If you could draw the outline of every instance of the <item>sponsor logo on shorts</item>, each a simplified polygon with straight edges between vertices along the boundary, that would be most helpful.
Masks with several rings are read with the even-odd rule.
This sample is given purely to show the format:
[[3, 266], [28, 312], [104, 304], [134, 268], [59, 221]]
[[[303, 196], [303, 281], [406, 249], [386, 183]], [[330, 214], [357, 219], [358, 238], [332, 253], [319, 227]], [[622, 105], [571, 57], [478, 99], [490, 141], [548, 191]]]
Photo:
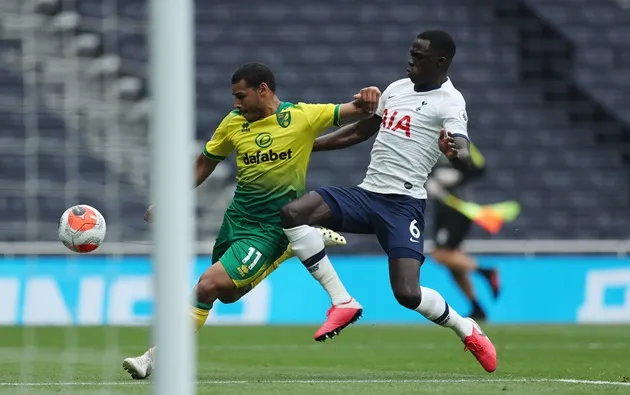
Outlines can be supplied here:
[[242, 265], [239, 267], [237, 267], [237, 270], [241, 277], [245, 278], [249, 272], [249, 270], [247, 266], [246, 265]]
[[246, 153], [242, 158], [244, 165], [254, 165], [263, 163], [288, 160], [292, 158], [293, 152], [291, 148], [286, 151], [275, 152], [271, 149], [267, 151], [262, 151], [260, 150], [255, 153]]

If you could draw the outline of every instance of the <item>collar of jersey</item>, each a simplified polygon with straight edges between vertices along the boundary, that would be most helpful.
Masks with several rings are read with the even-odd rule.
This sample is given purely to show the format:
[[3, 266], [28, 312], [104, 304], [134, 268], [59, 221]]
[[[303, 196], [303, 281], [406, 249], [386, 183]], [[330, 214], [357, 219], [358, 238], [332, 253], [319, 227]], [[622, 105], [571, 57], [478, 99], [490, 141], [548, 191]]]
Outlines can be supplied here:
[[442, 85], [449, 81], [449, 80], [448, 76], [444, 83], [437, 85], [429, 86], [424, 89], [418, 90], [417, 91], [414, 85], [414, 92], [421, 93], [439, 89], [443, 86]]
[[281, 102], [276, 111], [275, 114], [278, 114], [287, 109], [293, 106], [293, 103], [287, 102]]
[[[281, 102], [276, 111], [274, 115], [278, 114], [287, 109], [294, 106], [294, 104], [289, 102]], [[241, 112], [238, 110], [234, 110], [233, 113], [237, 115], [241, 115]], [[254, 122], [258, 122], [268, 118], [268, 117], [264, 118], [263, 118], [256, 121]]]

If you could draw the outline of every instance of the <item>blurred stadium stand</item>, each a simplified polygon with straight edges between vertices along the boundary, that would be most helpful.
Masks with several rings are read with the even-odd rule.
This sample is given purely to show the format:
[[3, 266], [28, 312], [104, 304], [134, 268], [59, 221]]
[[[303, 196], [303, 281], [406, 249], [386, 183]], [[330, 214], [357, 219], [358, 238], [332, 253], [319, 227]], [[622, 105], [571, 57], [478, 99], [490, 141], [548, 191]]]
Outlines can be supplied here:
[[[625, 1], [547, 0], [445, 0], [438, 2], [425, 0], [377, 1], [259, 2], [197, 1], [196, 19], [197, 105], [197, 152], [223, 116], [231, 110], [230, 75], [243, 62], [255, 60], [268, 63], [277, 74], [279, 96], [285, 101], [342, 102], [363, 86], [376, 85], [384, 89], [389, 82], [404, 77], [409, 45], [418, 32], [431, 28], [445, 28], [454, 35], [459, 47], [450, 77], [467, 99], [470, 135], [487, 158], [488, 175], [467, 189], [462, 197], [482, 204], [517, 198], [524, 205], [520, 218], [495, 238], [514, 239], [630, 239], [630, 112], [630, 41], [630, 10]], [[99, 208], [108, 220], [108, 241], [149, 239], [149, 228], [141, 220], [149, 195], [149, 163], [147, 67], [147, 13], [146, 0], [3, 0], [0, 4], [0, 217], [0, 241], [56, 240], [56, 221], [66, 207], [82, 202]], [[328, 185], [355, 185], [361, 181], [368, 162], [371, 142], [348, 149], [347, 154], [323, 153], [312, 156], [308, 187]], [[198, 193], [199, 239], [213, 238], [233, 191], [234, 166], [225, 166]], [[379, 252], [378, 244], [370, 237], [351, 237], [347, 252]], [[476, 228], [472, 238], [490, 238]]]

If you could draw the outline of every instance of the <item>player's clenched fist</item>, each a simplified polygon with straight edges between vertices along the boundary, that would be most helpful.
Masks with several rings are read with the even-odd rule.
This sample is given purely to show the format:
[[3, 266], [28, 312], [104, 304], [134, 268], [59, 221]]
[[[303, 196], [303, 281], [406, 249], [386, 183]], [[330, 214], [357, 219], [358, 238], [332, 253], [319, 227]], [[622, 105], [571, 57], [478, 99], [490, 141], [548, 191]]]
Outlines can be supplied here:
[[371, 114], [375, 112], [377, 108], [381, 93], [378, 87], [371, 86], [361, 89], [360, 92], [354, 95], [354, 98], [365, 112]]

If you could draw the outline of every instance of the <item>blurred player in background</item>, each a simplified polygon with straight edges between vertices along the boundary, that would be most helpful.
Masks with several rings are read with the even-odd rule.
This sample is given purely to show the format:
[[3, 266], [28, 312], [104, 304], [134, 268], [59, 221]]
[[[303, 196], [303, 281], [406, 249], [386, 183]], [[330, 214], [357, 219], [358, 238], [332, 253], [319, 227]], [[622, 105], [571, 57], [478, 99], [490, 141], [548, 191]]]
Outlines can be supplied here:
[[454, 207], [445, 203], [450, 197], [471, 180], [482, 175], [485, 170], [485, 162], [483, 157], [473, 144], [470, 145], [471, 158], [473, 166], [465, 170], [454, 168], [448, 159], [443, 155], [439, 158], [437, 163], [425, 185], [429, 197], [434, 199], [435, 203], [434, 228], [434, 237], [435, 247], [431, 255], [439, 263], [448, 268], [453, 278], [472, 305], [470, 317], [483, 321], [486, 317], [485, 311], [478, 302], [474, 288], [470, 279], [470, 272], [477, 272], [487, 279], [495, 299], [500, 292], [498, 273], [494, 268], [480, 268], [476, 260], [471, 256], [462, 251], [460, 246], [470, 230], [473, 221]]
[[[315, 138], [331, 127], [366, 117], [375, 112], [381, 92], [375, 87], [361, 89], [352, 102], [338, 105], [281, 102], [275, 92], [275, 77], [269, 68], [259, 63], [251, 63], [242, 66], [233, 74], [231, 82], [235, 109], [223, 119], [195, 163], [195, 188], [203, 183], [214, 170], [218, 164], [235, 151], [238, 171], [235, 195], [226, 212], [213, 249], [212, 264], [200, 277], [194, 289], [194, 306], [192, 313], [197, 331], [203, 326], [216, 299], [226, 303], [237, 301], [251, 283], [276, 261], [276, 265], [292, 256], [280, 219], [280, 210], [287, 203], [299, 197], [305, 192], [307, 167]], [[154, 347], [140, 356], [123, 360], [123, 367], [136, 379], [143, 379], [151, 374], [154, 357]], [[144, 219], [151, 220], [151, 207]], [[322, 242], [322, 233], [316, 232]]]
[[391, 83], [381, 96], [375, 115], [316, 139], [313, 151], [342, 149], [362, 142], [377, 134], [371, 154], [371, 160], [364, 180], [359, 186], [350, 188], [332, 187], [321, 188], [287, 204], [280, 212], [283, 226], [295, 254], [327, 292], [332, 302], [326, 321], [313, 337], [319, 341], [335, 336], [360, 314], [360, 308], [346, 290], [332, 266], [319, 233], [312, 226], [317, 225], [344, 232], [374, 234], [389, 258], [390, 283], [396, 300], [404, 307], [416, 311], [440, 326], [451, 328], [464, 343], [486, 371], [493, 372], [497, 366], [496, 348], [473, 319], [461, 317], [436, 290], [419, 286], [419, 272], [424, 259], [423, 246], [424, 214], [427, 196], [424, 185], [441, 152], [445, 154], [455, 168], [464, 171], [474, 167], [470, 156], [465, 100], [446, 75], [457, 49], [452, 38], [446, 31], [434, 30], [420, 33], [411, 45], [408, 77]]

